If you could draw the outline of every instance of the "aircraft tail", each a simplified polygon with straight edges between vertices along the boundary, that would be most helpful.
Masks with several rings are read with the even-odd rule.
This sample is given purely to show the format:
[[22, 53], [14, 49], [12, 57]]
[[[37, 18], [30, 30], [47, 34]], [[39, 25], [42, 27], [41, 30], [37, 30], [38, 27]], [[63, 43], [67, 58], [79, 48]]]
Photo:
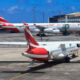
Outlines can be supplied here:
[[8, 21], [6, 21], [1, 15], [0, 18], [0, 22], [4, 22], [8, 23]]
[[23, 23], [25, 27], [24, 29], [25, 37], [27, 41], [29, 46], [29, 50], [35, 48], [39, 46], [39, 45], [34, 38], [31, 33], [29, 28], [28, 23], [27, 25], [24, 21]]

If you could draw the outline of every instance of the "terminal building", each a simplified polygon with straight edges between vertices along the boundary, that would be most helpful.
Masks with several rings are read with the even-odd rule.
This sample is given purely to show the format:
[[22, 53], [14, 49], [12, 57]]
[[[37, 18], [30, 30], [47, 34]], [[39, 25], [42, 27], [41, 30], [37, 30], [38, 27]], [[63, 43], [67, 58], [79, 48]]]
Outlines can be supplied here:
[[80, 23], [80, 13], [79, 12], [77, 13], [73, 13], [61, 15], [54, 16], [50, 18], [48, 18], [48, 22], [51, 23]]

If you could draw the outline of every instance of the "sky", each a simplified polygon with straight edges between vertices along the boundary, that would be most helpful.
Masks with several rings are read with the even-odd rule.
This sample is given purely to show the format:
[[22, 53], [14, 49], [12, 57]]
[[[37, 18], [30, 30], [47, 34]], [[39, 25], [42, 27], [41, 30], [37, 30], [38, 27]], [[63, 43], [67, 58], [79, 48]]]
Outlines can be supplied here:
[[43, 22], [43, 13], [44, 15], [44, 21], [47, 22], [48, 22], [48, 17], [51, 17], [59, 14], [60, 11], [62, 15], [63, 14], [66, 14], [76, 12], [80, 12], [80, 0], [1, 0], [0, 3], [0, 15], [5, 18], [8, 22], [15, 23], [22, 23], [20, 22], [25, 21], [27, 23], [32, 23], [34, 22], [39, 23]]

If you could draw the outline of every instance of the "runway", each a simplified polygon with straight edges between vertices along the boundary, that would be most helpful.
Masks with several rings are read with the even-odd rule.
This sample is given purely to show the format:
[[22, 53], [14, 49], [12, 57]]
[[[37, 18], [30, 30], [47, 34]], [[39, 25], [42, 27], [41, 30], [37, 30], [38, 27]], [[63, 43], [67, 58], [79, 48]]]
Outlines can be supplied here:
[[[46, 64], [39, 62], [35, 62], [35, 65], [34, 63], [33, 68], [29, 68], [28, 66], [31, 60], [31, 59], [25, 57], [21, 55], [22, 52], [26, 50], [26, 45], [24, 46], [25, 45], [20, 46], [22, 45], [0, 45], [0, 80], [80, 80], [80, 56], [73, 59], [72, 59], [70, 63], [59, 63], [51, 62], [47, 64]], [[20, 33], [16, 34], [18, 33], [10, 33], [12, 34], [6, 33], [8, 34], [4, 33], [2, 34], [1, 32], [0, 37], [0, 43], [2, 40], [2, 42], [6, 41], [11, 42], [9, 41], [13, 42], [14, 41], [18, 42], [18, 41], [20, 42], [23, 41], [21, 42], [25, 41], [24, 34], [22, 33], [18, 34]], [[78, 36], [72, 36], [74, 35], [67, 36], [68, 37], [60, 36], [58, 38], [58, 34], [54, 39], [54, 34], [53, 36], [47, 37], [46, 37], [42, 40], [46, 40], [48, 38], [51, 40], [66, 40], [66, 39], [70, 40], [80, 40], [80, 37]], [[41, 41], [39, 37], [34, 37], [39, 41]], [[71, 39], [70, 38], [70, 36], [71, 36]]]

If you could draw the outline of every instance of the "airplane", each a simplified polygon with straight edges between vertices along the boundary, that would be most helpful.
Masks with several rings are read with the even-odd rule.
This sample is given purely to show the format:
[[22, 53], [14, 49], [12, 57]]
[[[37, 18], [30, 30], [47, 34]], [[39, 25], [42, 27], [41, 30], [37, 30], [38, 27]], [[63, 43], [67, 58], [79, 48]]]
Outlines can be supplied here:
[[[44, 33], [48, 33], [59, 34], [68, 35], [73, 32], [78, 33], [80, 36], [80, 24], [78, 23], [34, 23], [36, 24], [32, 23], [28, 23], [30, 26], [30, 30], [33, 32], [38, 32], [37, 36], [45, 36], [46, 34]], [[24, 28], [22, 23], [12, 23], [14, 24], [7, 22], [9, 21], [6, 21], [1, 15], [0, 17], [0, 28], [3, 29], [9, 30], [11, 32], [24, 32]]]
[[[17, 23], [13, 24], [12, 24], [7, 21], [2, 17], [0, 15], [0, 28], [7, 30], [11, 32], [24, 32], [24, 28], [23, 24], [20, 23], [16, 24]], [[51, 33], [57, 34], [61, 33], [59, 32], [61, 31], [53, 27], [53, 30], [52, 29], [52, 28], [46, 28], [48, 27], [47, 24], [40, 24], [41, 25], [46, 25], [47, 26], [44, 31], [43, 27], [42, 29], [41, 26], [39, 29], [39, 26], [34, 26], [36, 25], [34, 24], [30, 24], [29, 22], [31, 32], [38, 32], [38, 34], [36, 35], [41, 36], [45, 36], [44, 33], [49, 33], [53, 32]], [[38, 25], [39, 25], [39, 23], [37, 23]], [[52, 30], [52, 31], [51, 31], [51, 30]]]
[[19, 27], [23, 27], [21, 26], [17, 26], [13, 24], [12, 24], [7, 21], [1, 16], [0, 17], [0, 29], [10, 30], [8, 31], [13, 32], [20, 32]]
[[[16, 23], [14, 24], [10, 23], [7, 21], [1, 16], [0, 17], [0, 29], [4, 29], [9, 31], [12, 32], [24, 32], [24, 28], [23, 24], [19, 24], [21, 23], [17, 24]], [[30, 26], [30, 30], [33, 32], [38, 32], [41, 31], [34, 26]]]
[[32, 35], [30, 29], [29, 30], [29, 25], [23, 22], [24, 24], [24, 28], [25, 26], [24, 30], [26, 41], [27, 42], [0, 42], [1, 46], [3, 43], [3, 45], [7, 44], [10, 45], [14, 44], [12, 45], [26, 45], [27, 43], [27, 50], [22, 53], [22, 56], [25, 56], [31, 58], [32, 60], [29, 66], [30, 67], [32, 67], [32, 65], [35, 61], [36, 60], [41, 61], [45, 63], [48, 63], [50, 61], [63, 60], [65, 62], [70, 62], [70, 59], [76, 55], [77, 53], [78, 55], [78, 51], [80, 46], [80, 41], [52, 41], [48, 42], [50, 41], [44, 42], [37, 42]]
[[[36, 35], [40, 36], [45, 36], [45, 33], [49, 33], [60, 34], [61, 33], [60, 30], [55, 27], [52, 27], [53, 24], [43, 23], [37, 23], [35, 24], [31, 23], [33, 24], [29, 23], [31, 32], [37, 32], [39, 33]], [[0, 28], [7, 30], [11, 32], [24, 32], [24, 29], [23, 24], [19, 23], [12, 23], [14, 24], [7, 22], [9, 21], [6, 21], [1, 15], [0, 17]], [[47, 27], [43, 28], [45, 27], [41, 27], [41, 25], [44, 26], [45, 25]], [[36, 26], [36, 24], [37, 24], [37, 25]]]
[[70, 55], [74, 55], [78, 52], [79, 48], [78, 48], [80, 44], [79, 45], [75, 43], [68, 43], [70, 42], [66, 43], [66, 42], [61, 44], [59, 41], [59, 44], [55, 44], [54, 42], [45, 42], [45, 44], [40, 44], [35, 40], [30, 31], [29, 27], [25, 22], [24, 25], [25, 28], [24, 29], [25, 36], [27, 43], [27, 50], [22, 53], [22, 55], [28, 57], [32, 59], [31, 66], [33, 62], [34, 63], [35, 60], [42, 61], [46, 63], [47, 62], [50, 60], [62, 60], [62, 59], [66, 62], [70, 62]]
[[[30, 29], [32, 32], [38, 32], [37, 36], [45, 36], [45, 33], [54, 33], [54, 34], [61, 34], [61, 31], [58, 28], [56, 28], [57, 26], [55, 26], [55, 24], [46, 24], [46, 23], [45, 24], [40, 24], [38, 23], [38, 24], [36, 23], [36, 24], [31, 24], [29, 23], [30, 24]], [[23, 24], [21, 24], [19, 23], [17, 24], [15, 23], [15, 24], [10, 23], [1, 16], [0, 16], [0, 27], [2, 29], [8, 30], [9, 32], [24, 32], [24, 27], [23, 27]], [[54, 26], [52, 27], [52, 26]], [[36, 24], [37, 24], [37, 25]]]
[[45, 32], [46, 33], [50, 33], [57, 34], [61, 34], [61, 32], [56, 26], [49, 24], [34, 24], [34, 26], [40, 30], [37, 35], [38, 36], [46, 36]]
[[39, 36], [41, 32], [42, 36], [45, 36], [45, 32], [49, 33], [47, 32], [59, 34], [68, 35], [71, 33], [75, 33], [74, 32], [79, 34], [80, 36], [80, 24], [78, 23], [49, 23], [46, 25], [35, 25], [36, 27], [40, 29], [40, 33], [38, 33], [38, 37]]

